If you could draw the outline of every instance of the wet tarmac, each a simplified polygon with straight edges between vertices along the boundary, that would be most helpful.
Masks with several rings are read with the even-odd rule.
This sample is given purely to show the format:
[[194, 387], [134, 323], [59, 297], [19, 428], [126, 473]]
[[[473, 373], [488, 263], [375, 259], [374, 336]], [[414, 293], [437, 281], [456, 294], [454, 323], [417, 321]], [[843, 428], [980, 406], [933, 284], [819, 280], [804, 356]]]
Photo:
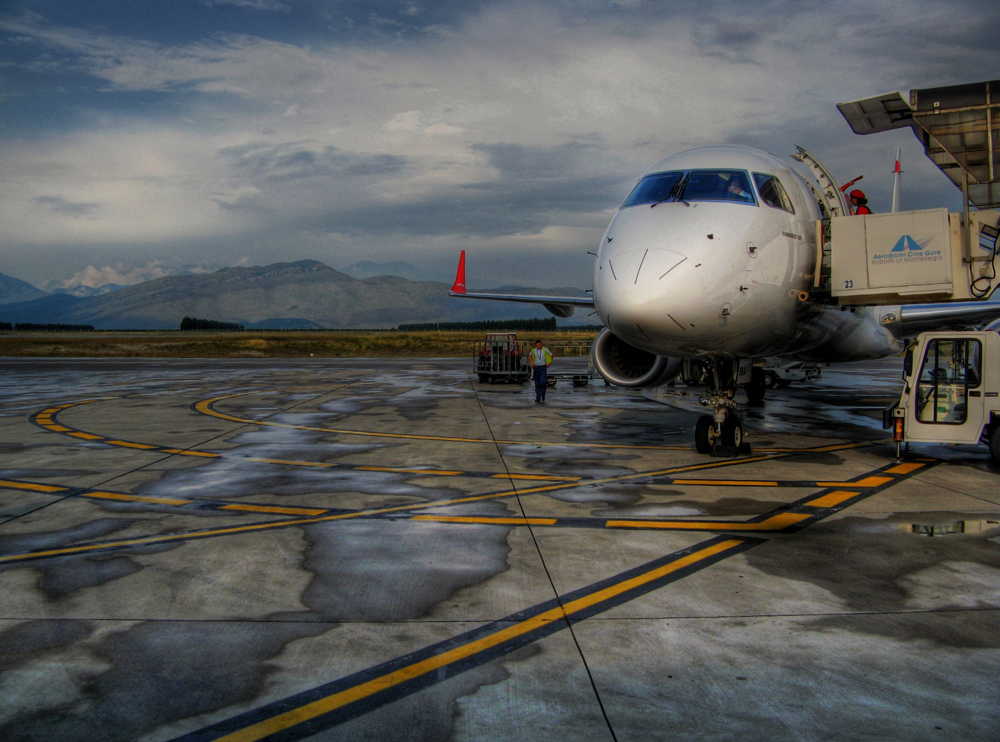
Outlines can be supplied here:
[[824, 368], [822, 381], [771, 391], [765, 405], [742, 410], [753, 452], [730, 460], [697, 455], [692, 447], [698, 392], [681, 387], [654, 393], [560, 383], [537, 405], [529, 386], [480, 384], [462, 360], [157, 361], [3, 360], [0, 368], [0, 740], [230, 740], [1000, 740], [1000, 473], [982, 446], [917, 446], [900, 462], [880, 425], [881, 410], [899, 389], [899, 360]]

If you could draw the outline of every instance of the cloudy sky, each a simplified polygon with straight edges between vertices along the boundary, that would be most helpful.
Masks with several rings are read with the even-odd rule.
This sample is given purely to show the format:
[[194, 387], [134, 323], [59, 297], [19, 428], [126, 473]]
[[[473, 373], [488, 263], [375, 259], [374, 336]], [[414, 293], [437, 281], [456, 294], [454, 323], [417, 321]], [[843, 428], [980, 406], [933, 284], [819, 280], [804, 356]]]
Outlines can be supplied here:
[[909, 130], [858, 138], [838, 113], [834, 104], [885, 92], [1000, 78], [1000, 4], [993, 0], [818, 2], [810, 0], [663, 2], [648, 0], [198, 0], [0, 0], [0, 272], [40, 285], [132, 283], [185, 267], [196, 270], [313, 258], [340, 269], [360, 260], [402, 260], [450, 275], [460, 249], [468, 249], [470, 277], [541, 286], [590, 286], [591, 257], [609, 218], [644, 168], [675, 150], [711, 143], [743, 143], [786, 156], [798, 144], [812, 151], [842, 182], [861, 174], [875, 210], [888, 208], [894, 147], [903, 145], [905, 208], [960, 207], [959, 192], [929, 163]]

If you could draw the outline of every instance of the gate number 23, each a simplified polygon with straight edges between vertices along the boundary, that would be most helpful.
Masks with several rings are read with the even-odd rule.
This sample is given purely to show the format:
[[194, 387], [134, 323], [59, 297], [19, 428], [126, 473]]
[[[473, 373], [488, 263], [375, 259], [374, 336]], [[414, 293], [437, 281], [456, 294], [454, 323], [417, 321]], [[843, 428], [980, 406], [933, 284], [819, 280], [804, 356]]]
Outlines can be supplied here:
[[853, 282], [853, 280], [845, 280], [844, 284], [844, 288], [847, 289], [851, 289], [854, 287]]

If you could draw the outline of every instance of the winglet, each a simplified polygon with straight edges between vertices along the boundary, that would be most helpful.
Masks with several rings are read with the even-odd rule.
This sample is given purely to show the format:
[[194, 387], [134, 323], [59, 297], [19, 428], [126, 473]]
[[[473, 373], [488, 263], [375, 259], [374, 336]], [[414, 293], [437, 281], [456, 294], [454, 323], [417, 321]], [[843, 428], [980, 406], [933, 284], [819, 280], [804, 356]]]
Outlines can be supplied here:
[[466, 293], [465, 259], [465, 250], [462, 250], [461, 252], [455, 281], [451, 289], [451, 293], [462, 294]]

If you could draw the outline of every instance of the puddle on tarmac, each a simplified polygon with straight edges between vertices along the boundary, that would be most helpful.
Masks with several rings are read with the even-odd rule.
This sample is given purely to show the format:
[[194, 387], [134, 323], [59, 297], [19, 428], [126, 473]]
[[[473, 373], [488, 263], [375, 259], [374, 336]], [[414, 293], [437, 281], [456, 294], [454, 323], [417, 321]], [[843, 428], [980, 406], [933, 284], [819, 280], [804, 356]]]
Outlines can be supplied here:
[[904, 532], [926, 537], [936, 537], [960, 534], [979, 534], [994, 529], [1000, 528], [1000, 520], [984, 520], [961, 520], [948, 523], [922, 524], [902, 524], [901, 527]]

